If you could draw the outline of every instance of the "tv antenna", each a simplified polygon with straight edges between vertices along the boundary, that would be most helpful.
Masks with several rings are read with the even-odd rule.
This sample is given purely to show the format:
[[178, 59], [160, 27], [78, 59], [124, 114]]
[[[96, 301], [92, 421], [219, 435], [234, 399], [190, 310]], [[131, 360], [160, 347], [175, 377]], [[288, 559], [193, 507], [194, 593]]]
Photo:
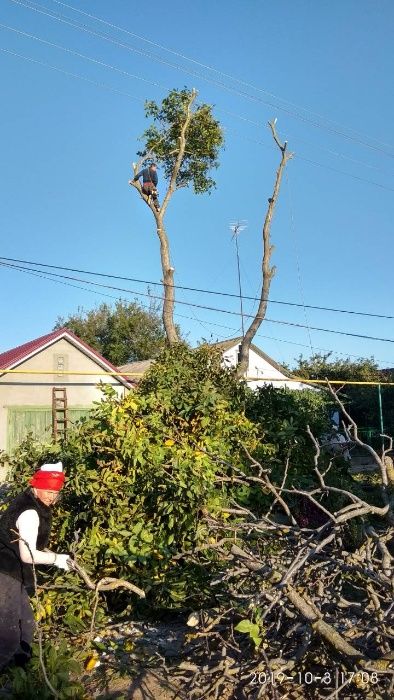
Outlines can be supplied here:
[[240, 266], [239, 253], [238, 238], [240, 233], [247, 228], [248, 220], [238, 220], [230, 223], [230, 229], [233, 233], [232, 238], [235, 242], [237, 264], [239, 293], [240, 305], [241, 319], [242, 335], [243, 339], [245, 334], [244, 329], [244, 318], [243, 307], [242, 290], [241, 279]]

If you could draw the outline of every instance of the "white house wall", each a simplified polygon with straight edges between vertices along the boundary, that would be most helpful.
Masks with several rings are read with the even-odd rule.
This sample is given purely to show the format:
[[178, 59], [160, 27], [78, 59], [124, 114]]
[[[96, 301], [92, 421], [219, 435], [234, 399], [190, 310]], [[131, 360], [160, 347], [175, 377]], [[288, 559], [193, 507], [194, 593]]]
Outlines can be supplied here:
[[[280, 388], [286, 387], [294, 390], [298, 390], [308, 388], [304, 384], [297, 382], [289, 381], [285, 374], [280, 371], [251, 348], [249, 354], [249, 361], [246, 376], [246, 380], [249, 387], [253, 389], [266, 385], [271, 384], [275, 387]], [[223, 361], [225, 366], [230, 366], [235, 367], [237, 363], [239, 349], [239, 345], [236, 345], [231, 348], [223, 352]]]

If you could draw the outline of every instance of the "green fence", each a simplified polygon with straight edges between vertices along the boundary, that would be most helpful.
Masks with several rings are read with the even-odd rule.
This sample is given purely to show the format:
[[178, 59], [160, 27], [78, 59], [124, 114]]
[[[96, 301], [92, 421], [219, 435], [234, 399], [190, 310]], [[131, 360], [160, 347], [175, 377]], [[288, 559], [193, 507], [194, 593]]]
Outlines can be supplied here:
[[[52, 408], [49, 406], [45, 407], [31, 406], [25, 407], [8, 407], [7, 412], [7, 452], [10, 454], [22, 441], [31, 432], [34, 437], [43, 442], [51, 441], [52, 432]], [[68, 425], [70, 426], [79, 419], [88, 415], [91, 409], [84, 407], [73, 407], [67, 409]]]

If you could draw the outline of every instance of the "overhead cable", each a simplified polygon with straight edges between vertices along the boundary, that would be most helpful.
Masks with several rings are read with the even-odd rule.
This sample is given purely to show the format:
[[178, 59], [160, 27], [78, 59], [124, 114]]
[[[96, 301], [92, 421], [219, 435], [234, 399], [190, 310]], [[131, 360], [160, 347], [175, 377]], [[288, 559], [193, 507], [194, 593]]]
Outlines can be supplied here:
[[388, 151], [386, 144], [382, 145], [377, 145], [328, 125], [320, 124], [313, 119], [304, 116], [295, 112], [288, 108], [244, 91], [225, 84], [221, 81], [205, 76], [202, 74], [166, 60], [152, 53], [134, 47], [129, 44], [116, 40], [110, 36], [82, 25], [76, 20], [59, 15], [49, 8], [40, 4], [35, 2], [19, 0], [9, 0], [15, 4], [49, 17], [57, 21], [94, 36], [96, 36], [104, 40], [174, 69], [181, 71], [215, 85], [227, 91], [243, 97], [249, 100], [266, 104], [287, 114], [293, 118], [303, 121], [317, 128], [320, 128], [371, 149], [381, 152], [390, 157], [394, 156], [394, 152]]
[[[105, 90], [128, 98], [140, 102], [145, 103], [145, 98], [134, 95], [102, 82], [96, 81], [85, 76], [71, 72], [57, 66], [11, 50], [0, 47], [0, 51], [26, 61], [49, 69], [75, 79], [88, 83]], [[363, 183], [372, 185], [381, 189], [393, 192], [393, 188], [387, 185], [359, 176], [353, 174], [307, 158], [297, 152], [297, 160], [303, 161], [311, 165], [319, 167], [351, 178]], [[115, 67], [69, 49], [67, 49], [56, 44], [51, 44], [54, 46], [77, 56], [85, 58], [88, 60], [132, 77], [133, 75]], [[227, 127], [238, 134], [238, 138], [258, 144], [265, 148], [269, 147], [266, 143], [260, 140], [250, 138], [243, 134], [241, 134], [231, 127]], [[219, 107], [218, 109], [224, 113], [258, 125], [258, 123], [243, 116], [232, 113]], [[157, 87], [162, 87], [159, 83], [143, 78], [140, 79]], [[332, 152], [333, 155], [340, 156], [351, 161], [355, 160], [346, 155]], [[380, 168], [375, 168], [379, 171], [387, 175], [388, 173]], [[361, 163], [367, 167], [375, 167], [365, 163]], [[6, 24], [1, 26], [8, 28]], [[32, 34], [30, 38], [35, 38]], [[10, 0], [13, 2], [17, 0]]]
[[[0, 256], [0, 261], [4, 261], [12, 263], [20, 263], [26, 265], [35, 265], [42, 267], [89, 275], [97, 277], [101, 277], [156, 286], [163, 287], [163, 282], [160, 282], [100, 272], [62, 266], [33, 261]], [[394, 319], [394, 315], [383, 314], [330, 307], [313, 305], [302, 303], [292, 302], [267, 298], [269, 303], [308, 309], [369, 317], [390, 320]], [[171, 285], [166, 284], [165, 286], [176, 289], [219, 296], [239, 299], [239, 294], [192, 287], [177, 284]], [[242, 295], [243, 300], [249, 300], [255, 302], [259, 298], [245, 295]]]
[[[115, 24], [59, 0], [51, 0], [55, 4], [64, 7], [91, 19], [146, 43], [168, 53], [169, 53], [211, 72], [215, 73], [220, 76], [257, 91], [294, 108], [306, 112], [335, 126], [341, 128], [346, 128], [352, 131], [356, 135], [362, 138], [369, 138], [364, 135], [359, 133], [351, 127], [346, 127], [324, 116], [309, 109], [291, 102], [260, 87], [221, 70], [215, 67], [197, 60], [171, 48]], [[389, 144], [381, 142], [376, 139], [371, 139], [375, 142], [388, 148], [393, 148]]]
[[[0, 262], [1, 266], [15, 270], [58, 284], [67, 286], [98, 295], [102, 297], [114, 299], [119, 301], [119, 296], [115, 296], [99, 290], [93, 289], [62, 280], [56, 279], [46, 276], [44, 272], [40, 271], [35, 272], [26, 268], [8, 265]], [[239, 328], [230, 327], [227, 325], [200, 319], [175, 312], [174, 315], [176, 318], [180, 318], [198, 322], [207, 325], [232, 331], [231, 337], [238, 337], [240, 330]], [[257, 332], [255, 338], [273, 341], [310, 349], [309, 345], [286, 339], [279, 338]], [[360, 356], [352, 353], [344, 353], [340, 351], [321, 347], [314, 347], [313, 350], [337, 355], [341, 355], [347, 358], [352, 357], [359, 359]], [[383, 364], [394, 364], [394, 360], [385, 360], [378, 358], [374, 358]], [[144, 308], [149, 309], [147, 305], [140, 301], [139, 302]]]
[[[117, 287], [74, 277], [46, 271], [47, 275], [58, 277], [75, 281], [82, 282], [90, 285], [118, 291], [139, 296], [147, 297], [162, 301], [162, 297], [129, 289]], [[382, 342], [394, 343], [394, 339], [384, 338], [334, 329], [329, 329], [312, 326], [308, 329], [322, 332], [377, 341]], [[197, 308], [219, 313], [236, 316], [240, 316], [240, 312], [188, 302], [181, 300], [177, 300], [173, 303], [190, 307]], [[261, 317], [267, 323], [271, 323], [293, 327], [302, 328], [308, 328], [305, 324]], [[257, 318], [253, 315], [244, 313], [244, 316], [250, 318]], [[1, 264], [11, 268], [14, 266], [4, 263]]]
[[141, 97], [137, 97], [131, 94], [108, 85], [108, 84], [100, 82], [94, 80], [52, 65], [48, 63], [13, 51], [5, 48], [0, 47], [0, 52], [20, 58], [27, 61], [50, 69], [65, 75], [91, 84], [114, 93], [121, 95], [140, 102], [144, 103], [145, 99]]
[[[38, 36], [5, 24], [0, 24], [0, 28], [10, 31], [24, 38], [30, 39], [90, 62], [104, 68], [109, 69], [127, 78], [138, 80], [162, 89], [169, 90], [169, 87], [160, 83], [129, 72], [123, 69], [70, 48], [54, 42], [51, 42]], [[378, 166], [370, 164], [337, 151], [309, 141], [302, 137], [297, 136], [297, 140], [303, 142], [338, 158], [344, 159], [361, 166], [376, 170], [387, 176], [393, 175]], [[235, 118], [239, 119], [259, 128], [261, 127], [261, 123], [239, 114], [227, 110], [219, 106], [215, 108], [221, 112]], [[377, 186], [381, 186], [380, 184], [365, 178], [359, 178], [361, 180]], [[265, 147], [268, 145], [260, 140], [253, 141]], [[240, 138], [246, 140], [243, 134], [236, 132]], [[342, 171], [338, 171], [345, 175], [352, 176], [351, 174]], [[76, 78], [81, 77], [75, 74], [72, 75]], [[323, 163], [319, 165], [326, 167]], [[44, 65], [50, 67], [48, 63]], [[385, 185], [383, 189], [388, 189]], [[303, 158], [297, 154], [297, 157]], [[316, 163], [311, 161], [312, 165]]]

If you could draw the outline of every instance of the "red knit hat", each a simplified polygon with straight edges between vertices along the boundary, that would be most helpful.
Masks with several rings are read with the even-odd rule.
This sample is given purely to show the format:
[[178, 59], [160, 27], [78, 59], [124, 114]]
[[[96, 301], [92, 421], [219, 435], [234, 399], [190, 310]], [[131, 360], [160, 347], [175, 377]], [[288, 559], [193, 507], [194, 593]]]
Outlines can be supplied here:
[[61, 462], [54, 464], [44, 464], [33, 476], [30, 480], [30, 485], [36, 488], [45, 490], [60, 491], [64, 484], [65, 480], [65, 476], [63, 472], [63, 466]]

